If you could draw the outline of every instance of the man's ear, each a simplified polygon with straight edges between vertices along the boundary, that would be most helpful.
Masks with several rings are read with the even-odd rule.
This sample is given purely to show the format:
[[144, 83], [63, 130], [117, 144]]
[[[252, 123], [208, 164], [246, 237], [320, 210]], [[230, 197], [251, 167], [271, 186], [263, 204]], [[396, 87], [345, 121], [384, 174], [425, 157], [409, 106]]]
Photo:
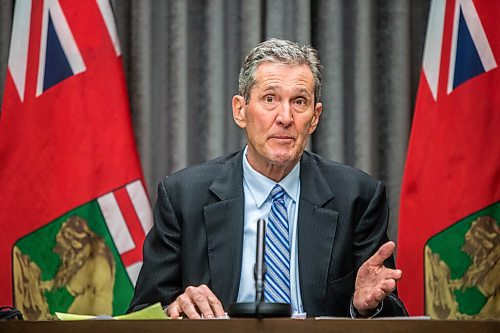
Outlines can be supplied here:
[[311, 119], [311, 124], [309, 128], [309, 134], [312, 134], [316, 129], [319, 122], [320, 116], [322, 112], [322, 103], [319, 102], [315, 104], [314, 113], [312, 120]]
[[233, 119], [240, 128], [246, 128], [245, 106], [245, 101], [244, 97], [239, 95], [235, 95], [232, 100]]

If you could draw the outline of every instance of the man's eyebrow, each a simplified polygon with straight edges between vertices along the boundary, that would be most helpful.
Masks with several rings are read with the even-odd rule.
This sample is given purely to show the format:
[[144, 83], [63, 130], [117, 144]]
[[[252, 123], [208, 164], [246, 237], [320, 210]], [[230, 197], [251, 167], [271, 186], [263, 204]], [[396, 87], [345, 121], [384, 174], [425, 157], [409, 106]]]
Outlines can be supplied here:
[[269, 85], [264, 87], [263, 86], [263, 91], [267, 92], [268, 91], [276, 91], [281, 89], [282, 88], [278, 85]]
[[298, 94], [313, 95], [313, 92], [307, 89], [302, 87], [303, 88], [299, 88], [295, 90], [295, 93]]

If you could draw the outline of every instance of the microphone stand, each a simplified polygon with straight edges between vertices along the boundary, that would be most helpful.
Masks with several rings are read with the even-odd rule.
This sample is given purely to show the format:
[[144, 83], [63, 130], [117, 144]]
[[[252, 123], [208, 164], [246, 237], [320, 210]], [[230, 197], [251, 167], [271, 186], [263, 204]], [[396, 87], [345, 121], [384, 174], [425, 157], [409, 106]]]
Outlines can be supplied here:
[[256, 318], [261, 319], [265, 317], [291, 317], [291, 308], [290, 304], [284, 303], [264, 303], [264, 279], [266, 271], [265, 261], [264, 257], [265, 253], [265, 243], [266, 223], [264, 219], [259, 219], [257, 225], [256, 263], [254, 267], [254, 274], [256, 293], [255, 302], [236, 303], [229, 305], [228, 315], [231, 317], [239, 317]]

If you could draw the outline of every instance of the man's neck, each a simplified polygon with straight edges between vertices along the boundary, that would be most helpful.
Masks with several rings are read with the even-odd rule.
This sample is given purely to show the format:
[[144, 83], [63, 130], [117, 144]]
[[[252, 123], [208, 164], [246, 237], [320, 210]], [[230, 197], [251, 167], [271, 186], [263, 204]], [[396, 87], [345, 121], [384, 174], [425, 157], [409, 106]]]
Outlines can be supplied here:
[[300, 160], [300, 159], [293, 162], [282, 165], [267, 163], [263, 165], [260, 165], [247, 156], [249, 155], [247, 154], [246, 158], [251, 167], [256, 171], [268, 178], [278, 183], [283, 179], [290, 173]]
[[287, 166], [269, 164], [262, 170], [260, 170], [254, 167], [254, 169], [263, 175], [272, 180], [278, 183], [279, 182], [289, 174], [296, 164], [298, 162], [296, 162], [292, 165], [285, 165]]

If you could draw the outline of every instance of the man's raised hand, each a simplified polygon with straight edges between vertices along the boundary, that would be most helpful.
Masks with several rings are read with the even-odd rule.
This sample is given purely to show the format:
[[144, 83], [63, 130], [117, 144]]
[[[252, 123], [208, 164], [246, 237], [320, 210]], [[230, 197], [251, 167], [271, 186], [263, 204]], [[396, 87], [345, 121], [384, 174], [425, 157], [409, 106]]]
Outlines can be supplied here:
[[401, 279], [402, 271], [398, 269], [392, 269], [388, 268], [383, 265], [384, 261], [392, 255], [395, 249], [395, 242], [389, 241], [381, 246], [376, 253], [362, 264], [358, 271], [355, 284], [355, 291], [353, 300], [353, 304], [356, 309], [361, 315], [366, 316], [384, 300], [388, 294], [395, 290], [397, 281]]

